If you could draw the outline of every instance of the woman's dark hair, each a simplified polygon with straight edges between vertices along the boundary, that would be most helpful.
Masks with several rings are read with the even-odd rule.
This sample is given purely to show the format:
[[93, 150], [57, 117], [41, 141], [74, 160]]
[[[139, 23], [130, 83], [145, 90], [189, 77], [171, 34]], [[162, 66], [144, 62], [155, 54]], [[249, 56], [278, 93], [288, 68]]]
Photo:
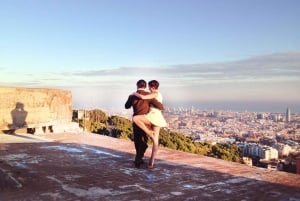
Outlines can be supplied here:
[[148, 86], [151, 87], [156, 88], [154, 89], [158, 89], [159, 85], [159, 82], [155, 80], [152, 80], [148, 82]]

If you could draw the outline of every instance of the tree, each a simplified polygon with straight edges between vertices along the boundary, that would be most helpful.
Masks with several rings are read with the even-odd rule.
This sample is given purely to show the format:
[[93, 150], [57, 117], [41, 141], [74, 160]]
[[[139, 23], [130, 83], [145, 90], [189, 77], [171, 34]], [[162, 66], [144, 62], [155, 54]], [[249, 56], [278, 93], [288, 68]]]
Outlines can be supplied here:
[[110, 123], [112, 133], [111, 133], [113, 137], [125, 139], [128, 139], [133, 140], [133, 132], [132, 123], [130, 120], [123, 117], [115, 116], [113, 116], [109, 118], [109, 125]]
[[90, 132], [95, 133], [106, 135], [109, 133], [107, 129], [108, 123], [108, 118], [105, 112], [102, 111], [98, 109], [94, 109], [96, 110], [85, 111], [84, 117], [83, 117], [84, 119], [79, 121], [79, 124], [86, 130]]

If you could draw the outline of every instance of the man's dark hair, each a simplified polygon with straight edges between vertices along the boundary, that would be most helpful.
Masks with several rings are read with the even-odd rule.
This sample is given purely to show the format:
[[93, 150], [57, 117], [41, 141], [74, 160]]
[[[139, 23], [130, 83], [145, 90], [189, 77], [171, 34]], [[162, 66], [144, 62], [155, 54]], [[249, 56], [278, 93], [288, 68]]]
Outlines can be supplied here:
[[142, 80], [138, 80], [136, 84], [138, 88], [146, 88], [147, 84], [145, 80], [141, 79]]
[[159, 82], [155, 80], [152, 80], [148, 82], [148, 86], [151, 87], [155, 87], [153, 88], [158, 89], [159, 85]]

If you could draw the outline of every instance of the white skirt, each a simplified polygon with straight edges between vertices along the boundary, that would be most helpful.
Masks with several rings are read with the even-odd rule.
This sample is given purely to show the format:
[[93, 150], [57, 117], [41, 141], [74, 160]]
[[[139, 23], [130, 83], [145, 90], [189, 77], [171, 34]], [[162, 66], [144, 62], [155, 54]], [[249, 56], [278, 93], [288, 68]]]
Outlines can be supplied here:
[[160, 127], [166, 127], [167, 125], [167, 123], [162, 114], [161, 110], [158, 109], [153, 107], [150, 107], [150, 109], [149, 114], [148, 112], [145, 116], [145, 118], [148, 120], [154, 125]]

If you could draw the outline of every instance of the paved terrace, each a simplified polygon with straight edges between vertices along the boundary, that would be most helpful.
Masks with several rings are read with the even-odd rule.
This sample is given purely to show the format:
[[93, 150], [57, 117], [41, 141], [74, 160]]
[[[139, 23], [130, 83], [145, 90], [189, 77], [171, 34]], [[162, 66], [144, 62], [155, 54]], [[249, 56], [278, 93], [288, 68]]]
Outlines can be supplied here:
[[[212, 200], [249, 201], [261, 201], [265, 200], [276, 201], [300, 201], [300, 175], [263, 169], [206, 157], [163, 148], [159, 149], [158, 158], [155, 169], [149, 170], [145, 166], [138, 169], [133, 166], [134, 147], [132, 142], [93, 134], [78, 134], [65, 133], [61, 134], [49, 134], [38, 137], [34, 135], [22, 134], [16, 134], [10, 135], [0, 134], [0, 201], [26, 200], [35, 201], [51, 200], [55, 201], [96, 200], [106, 201], [130, 200], [134, 201], [143, 200], [175, 200], [186, 201], [199, 200], [208, 201]], [[148, 149], [146, 156], [149, 157], [151, 149]]]

